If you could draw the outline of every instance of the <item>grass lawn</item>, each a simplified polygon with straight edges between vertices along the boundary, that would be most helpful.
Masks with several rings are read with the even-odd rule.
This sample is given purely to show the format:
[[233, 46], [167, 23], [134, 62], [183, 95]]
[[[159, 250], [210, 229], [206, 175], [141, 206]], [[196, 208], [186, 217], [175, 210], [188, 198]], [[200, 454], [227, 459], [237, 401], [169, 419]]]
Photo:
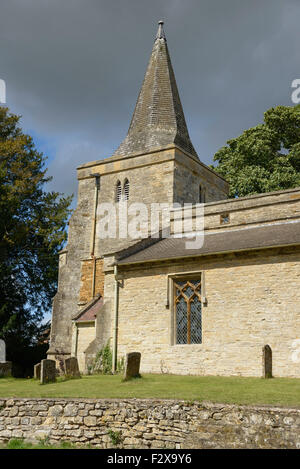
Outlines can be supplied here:
[[[77, 447], [68, 442], [62, 442], [58, 445], [51, 445], [49, 444], [45, 441], [41, 441], [41, 443], [37, 444], [33, 444], [29, 442], [23, 441], [25, 440], [18, 438], [20, 439], [11, 439], [8, 443], [4, 444], [0, 444], [0, 449], [78, 449], [78, 447]], [[84, 449], [91, 449], [93, 448], [88, 446], [86, 447], [81, 447]]]
[[100, 375], [84, 376], [80, 379], [63, 380], [59, 379], [56, 383], [51, 383], [44, 385], [33, 379], [0, 378], [0, 397], [29, 397], [44, 398], [48, 397], [77, 398], [152, 398], [192, 400], [242, 404], [264, 404], [300, 407], [300, 379], [276, 378], [271, 379], [236, 377], [187, 376], [169, 375], [145, 374], [139, 379], [135, 379], [123, 383], [121, 375]]

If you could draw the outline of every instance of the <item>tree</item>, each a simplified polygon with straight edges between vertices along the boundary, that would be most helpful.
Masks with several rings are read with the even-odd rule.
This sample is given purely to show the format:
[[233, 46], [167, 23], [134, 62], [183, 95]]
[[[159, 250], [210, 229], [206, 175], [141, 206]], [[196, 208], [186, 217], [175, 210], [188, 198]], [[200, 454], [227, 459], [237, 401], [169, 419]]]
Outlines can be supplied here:
[[270, 109], [264, 113], [264, 123], [243, 132], [239, 137], [229, 140], [225, 146], [218, 150], [214, 157], [218, 164], [211, 167], [224, 177], [230, 183], [230, 197], [241, 196], [287, 189], [300, 186], [300, 105], [292, 107], [280, 106]]
[[57, 288], [58, 254], [66, 240], [66, 226], [70, 211], [71, 197], [64, 197], [56, 192], [47, 192], [44, 187], [52, 179], [46, 176], [45, 157], [37, 151], [31, 137], [23, 133], [19, 125], [20, 117], [9, 112], [8, 108], [0, 107], [0, 337], [6, 341], [8, 358], [19, 368], [26, 362], [26, 353], [32, 356], [32, 347], [39, 334], [40, 323], [46, 311], [50, 310], [52, 298]]

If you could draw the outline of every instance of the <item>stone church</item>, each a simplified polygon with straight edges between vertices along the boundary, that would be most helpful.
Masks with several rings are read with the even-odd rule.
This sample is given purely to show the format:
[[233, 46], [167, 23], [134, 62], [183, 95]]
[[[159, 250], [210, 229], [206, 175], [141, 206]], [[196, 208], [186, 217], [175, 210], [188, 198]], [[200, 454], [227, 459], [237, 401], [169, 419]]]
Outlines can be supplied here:
[[[111, 157], [81, 165], [77, 170], [78, 182], [78, 203], [69, 223], [68, 243], [59, 256], [58, 290], [53, 302], [51, 336], [48, 357], [60, 363], [62, 358], [77, 356], [81, 372], [87, 372], [97, 352], [108, 343], [113, 350], [113, 371], [127, 352], [141, 351], [141, 372], [205, 375], [263, 376], [263, 351], [268, 344], [272, 351], [273, 375], [277, 377], [300, 377], [300, 188], [233, 199], [228, 199], [228, 183], [200, 160], [190, 139], [174, 75], [162, 22], [160, 22], [149, 62], [126, 138]], [[149, 208], [155, 203], [177, 204], [170, 215], [169, 236], [144, 236], [140, 240], [126, 236], [104, 237], [99, 235], [99, 207], [104, 203], [116, 208], [125, 200], [127, 204], [140, 203]], [[186, 250], [187, 237], [180, 235], [177, 221], [178, 205], [190, 204], [188, 216], [194, 222], [196, 206], [204, 208], [204, 243]]]

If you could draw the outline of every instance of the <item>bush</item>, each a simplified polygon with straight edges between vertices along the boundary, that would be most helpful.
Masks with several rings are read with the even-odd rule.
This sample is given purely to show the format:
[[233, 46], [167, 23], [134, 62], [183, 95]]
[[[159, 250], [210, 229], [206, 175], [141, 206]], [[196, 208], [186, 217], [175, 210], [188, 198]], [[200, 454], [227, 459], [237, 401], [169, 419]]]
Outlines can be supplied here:
[[110, 347], [110, 341], [108, 341], [106, 345], [100, 349], [97, 353], [93, 363], [91, 366], [91, 373], [110, 374], [112, 374], [112, 351]]
[[[110, 345], [110, 340], [108, 340], [107, 344], [100, 349], [97, 353], [95, 358], [92, 364], [88, 368], [89, 374], [112, 374], [112, 351]], [[125, 361], [123, 357], [117, 361], [117, 373], [123, 373], [124, 371]]]

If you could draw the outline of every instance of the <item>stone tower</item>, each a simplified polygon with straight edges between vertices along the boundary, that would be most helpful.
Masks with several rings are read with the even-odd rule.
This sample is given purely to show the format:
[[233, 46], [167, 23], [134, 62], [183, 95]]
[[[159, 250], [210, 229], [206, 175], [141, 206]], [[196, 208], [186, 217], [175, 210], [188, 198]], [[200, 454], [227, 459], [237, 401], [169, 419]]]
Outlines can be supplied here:
[[121, 144], [111, 157], [81, 165], [77, 170], [78, 182], [78, 203], [69, 223], [69, 233], [67, 247], [60, 253], [59, 268], [58, 290], [53, 302], [53, 309], [50, 347], [48, 357], [58, 359], [72, 355], [72, 325], [75, 316], [104, 293], [103, 255], [116, 252], [128, 247], [138, 241], [129, 238], [101, 239], [97, 230], [97, 208], [99, 204], [108, 203], [118, 205], [120, 197], [125, 196], [129, 203], [141, 202], [148, 207], [154, 203], [192, 203], [216, 201], [227, 198], [228, 186], [225, 180], [201, 162], [190, 140], [163, 29], [163, 22], [159, 22], [159, 26], [146, 72], [127, 135]]

